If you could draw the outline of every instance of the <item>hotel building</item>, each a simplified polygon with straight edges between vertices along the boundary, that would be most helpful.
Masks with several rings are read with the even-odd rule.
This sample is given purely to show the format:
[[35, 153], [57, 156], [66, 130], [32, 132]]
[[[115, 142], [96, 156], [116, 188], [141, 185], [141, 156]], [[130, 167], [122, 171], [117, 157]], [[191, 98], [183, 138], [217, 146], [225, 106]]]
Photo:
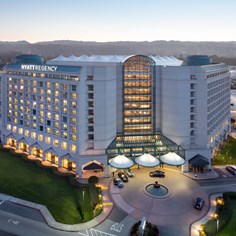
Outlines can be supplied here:
[[86, 167], [92, 163], [101, 164], [106, 177], [110, 175], [109, 159], [122, 153], [131, 159], [145, 152], [157, 157], [171, 151], [176, 153], [185, 159], [185, 163], [182, 167], [182, 171], [190, 171], [192, 158], [202, 157], [207, 161], [209, 169], [213, 155], [220, 142], [226, 138], [230, 130], [230, 73], [226, 64], [212, 64], [209, 56], [189, 56], [184, 62], [173, 57], [147, 56], [140, 55], [128, 56], [74, 56], [66, 57], [60, 56], [45, 63], [40, 55], [19, 55], [15, 62], [4, 67], [1, 77], [1, 139], [2, 143], [54, 164], [60, 168], [66, 168], [81, 176]]

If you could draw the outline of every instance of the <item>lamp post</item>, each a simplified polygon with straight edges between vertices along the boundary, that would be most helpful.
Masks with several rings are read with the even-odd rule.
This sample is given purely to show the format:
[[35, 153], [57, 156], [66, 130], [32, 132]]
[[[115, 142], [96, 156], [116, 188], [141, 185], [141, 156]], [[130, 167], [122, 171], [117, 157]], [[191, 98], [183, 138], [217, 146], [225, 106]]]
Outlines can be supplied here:
[[214, 214], [214, 216], [213, 217], [216, 222], [216, 235], [218, 235], [219, 227], [219, 219], [218, 214]]
[[83, 189], [82, 190], [82, 194], [83, 198], [82, 205], [83, 203], [82, 207], [83, 219], [84, 221], [84, 194], [85, 190]]

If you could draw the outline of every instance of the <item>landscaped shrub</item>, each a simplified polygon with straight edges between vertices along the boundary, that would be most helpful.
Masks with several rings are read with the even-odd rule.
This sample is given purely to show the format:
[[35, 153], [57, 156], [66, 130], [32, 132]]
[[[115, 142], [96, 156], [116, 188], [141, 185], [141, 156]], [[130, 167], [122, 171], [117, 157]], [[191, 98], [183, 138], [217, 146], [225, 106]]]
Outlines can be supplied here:
[[[146, 224], [144, 232], [144, 234], [142, 235], [147, 236], [159, 236], [159, 230], [157, 226], [152, 224], [148, 222], [146, 222]], [[130, 231], [130, 236], [139, 236], [140, 234], [139, 227], [141, 223], [141, 221], [140, 221], [136, 223], [135, 223], [132, 227]]]
[[89, 183], [97, 184], [99, 182], [99, 178], [96, 176], [90, 176], [88, 180], [88, 184]]

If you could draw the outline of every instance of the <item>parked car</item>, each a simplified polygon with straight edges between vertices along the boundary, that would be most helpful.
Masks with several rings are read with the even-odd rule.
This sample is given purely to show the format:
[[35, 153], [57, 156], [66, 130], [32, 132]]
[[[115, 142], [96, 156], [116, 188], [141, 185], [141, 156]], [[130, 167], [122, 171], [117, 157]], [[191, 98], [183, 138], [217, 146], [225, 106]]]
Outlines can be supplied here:
[[121, 179], [117, 178], [114, 178], [113, 181], [114, 185], [118, 186], [120, 188], [124, 187], [124, 185]]
[[134, 177], [134, 175], [133, 171], [129, 168], [128, 169], [124, 169], [124, 172], [130, 177]]
[[161, 178], [165, 177], [165, 172], [164, 171], [156, 170], [157, 171], [153, 171], [149, 173], [149, 176], [152, 177], [163, 177]]
[[231, 166], [226, 166], [226, 170], [231, 173], [231, 174], [236, 175], [236, 170]]
[[205, 203], [204, 199], [203, 199], [199, 197], [197, 197], [194, 204], [194, 207], [199, 210], [203, 210], [202, 209], [204, 205], [204, 201]]
[[124, 182], [128, 182], [128, 178], [123, 172], [119, 172], [118, 175], [119, 178]]

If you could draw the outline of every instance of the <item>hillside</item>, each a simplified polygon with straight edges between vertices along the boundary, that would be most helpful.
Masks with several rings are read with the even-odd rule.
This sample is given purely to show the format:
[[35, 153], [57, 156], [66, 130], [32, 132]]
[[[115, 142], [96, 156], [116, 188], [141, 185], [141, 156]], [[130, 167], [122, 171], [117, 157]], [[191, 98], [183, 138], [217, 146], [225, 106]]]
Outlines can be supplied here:
[[73, 55], [78, 56], [85, 54], [87, 55], [98, 54], [107, 54], [130, 55], [134, 54], [155, 55], [159, 55], [163, 56], [168, 55], [173, 55], [179, 58], [183, 58], [187, 55], [194, 54], [206, 54], [213, 57], [214, 62], [226, 62], [227, 64], [236, 65], [236, 42], [194, 42], [172, 41], [133, 42], [129, 41], [127, 42], [123, 41], [119, 42], [91, 42], [75, 41], [64, 40], [60, 41], [42, 42], [34, 43], [30, 43], [26, 41], [12, 42], [0, 42], [0, 63], [3, 64], [10, 61], [17, 55], [24, 53], [40, 54], [47, 60], [55, 57], [61, 54], [65, 56]]

